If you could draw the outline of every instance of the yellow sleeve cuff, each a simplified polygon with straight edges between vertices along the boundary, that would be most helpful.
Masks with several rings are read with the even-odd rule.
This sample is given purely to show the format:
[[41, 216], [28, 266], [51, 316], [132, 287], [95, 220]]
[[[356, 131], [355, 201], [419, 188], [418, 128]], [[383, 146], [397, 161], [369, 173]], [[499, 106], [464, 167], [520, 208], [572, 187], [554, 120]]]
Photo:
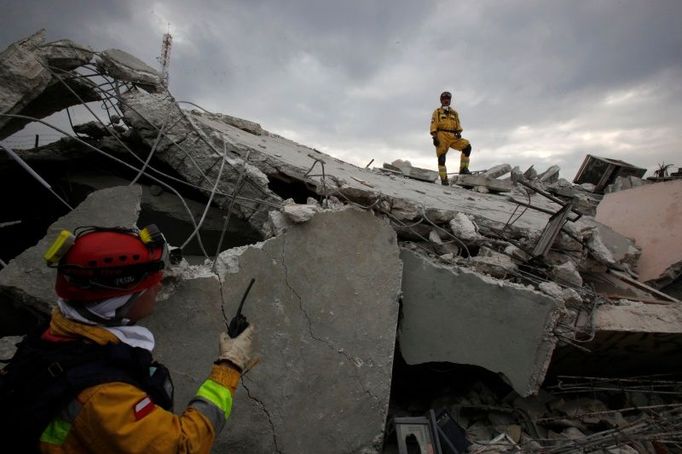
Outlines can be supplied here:
[[241, 374], [237, 370], [224, 363], [213, 365], [209, 379], [210, 379], [226, 387], [234, 394], [240, 379]]

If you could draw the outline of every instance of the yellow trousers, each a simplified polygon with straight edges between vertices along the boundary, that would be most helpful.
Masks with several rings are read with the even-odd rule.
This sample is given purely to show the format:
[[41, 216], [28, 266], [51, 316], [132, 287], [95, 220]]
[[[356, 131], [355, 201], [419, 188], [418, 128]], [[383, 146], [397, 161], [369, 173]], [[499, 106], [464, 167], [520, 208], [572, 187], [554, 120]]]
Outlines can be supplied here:
[[[454, 133], [443, 131], [438, 131], [436, 137], [438, 138], [439, 144], [436, 148], [436, 152], [438, 159], [439, 176], [443, 181], [447, 180], [447, 171], [445, 163], [445, 157], [450, 148], [457, 150], [462, 152], [460, 158], [460, 172], [464, 169], [468, 169], [469, 163], [469, 156], [471, 148], [470, 143], [467, 139], [457, 137]], [[468, 155], [463, 151], [468, 149]]]

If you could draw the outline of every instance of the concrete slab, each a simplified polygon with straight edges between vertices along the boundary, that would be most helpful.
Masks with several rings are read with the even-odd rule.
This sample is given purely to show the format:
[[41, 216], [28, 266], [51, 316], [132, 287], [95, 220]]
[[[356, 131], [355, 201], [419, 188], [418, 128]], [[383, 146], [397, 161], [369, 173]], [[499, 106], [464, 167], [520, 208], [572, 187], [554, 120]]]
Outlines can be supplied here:
[[[55, 63], [68, 66], [66, 59], [81, 63], [90, 59], [88, 52], [71, 52], [67, 58], [60, 46], [51, 44], [45, 45], [45, 31], [41, 30], [34, 35], [16, 42], [0, 53], [0, 113], [29, 115], [42, 118], [70, 106], [80, 103], [61, 82], [54, 78], [48, 68], [48, 63]], [[74, 80], [69, 77], [69, 73], [63, 73], [62, 77], [68, 80], [68, 85], [88, 102], [99, 98], [93, 91], [94, 84], [89, 81]], [[30, 121], [0, 116], [0, 139], [7, 137], [23, 128]]]
[[47, 317], [56, 301], [54, 289], [56, 270], [46, 266], [42, 256], [62, 229], [72, 230], [79, 226], [95, 225], [108, 227], [121, 226], [131, 227], [135, 225], [140, 211], [141, 188], [136, 185], [110, 188], [94, 192], [71, 212], [54, 222], [48, 229], [44, 238], [11, 261], [0, 272], [0, 335], [21, 334], [25, 333], [31, 322], [36, 321], [30, 317]]
[[639, 280], [655, 287], [661, 287], [673, 281], [682, 271], [682, 208], [682, 180], [674, 180], [668, 182], [646, 185], [619, 192], [606, 194], [597, 209], [596, 220], [610, 227], [620, 234], [632, 238], [641, 249], [641, 255], [637, 264]]
[[597, 308], [592, 319], [594, 326], [594, 339], [580, 344], [590, 352], [579, 350], [569, 345], [558, 348], [552, 368], [554, 373], [602, 376], [619, 376], [657, 374], [679, 372], [679, 365], [682, 361], [682, 307], [679, 303], [661, 304], [651, 304], [623, 300], [617, 305], [602, 305]]
[[148, 89], [150, 88], [156, 90], [161, 88], [161, 76], [159, 72], [134, 56], [124, 51], [117, 49], [108, 49], [99, 54], [100, 60], [96, 63], [100, 69], [107, 74], [116, 79], [144, 85]]
[[453, 178], [453, 183], [464, 187], [484, 187], [493, 192], [510, 192], [512, 189], [512, 185], [511, 181], [500, 180], [482, 175], [459, 175]]
[[[214, 452], [293, 453], [321, 452], [332, 453], [372, 451], [380, 447], [388, 405], [402, 271], [395, 233], [389, 225], [368, 212], [350, 209], [342, 211], [318, 213], [307, 223], [290, 226], [286, 233], [256, 245], [229, 250], [221, 255], [222, 295], [228, 316], [234, 312], [251, 278], [256, 278], [243, 312], [257, 326], [262, 362], [243, 379], [236, 396], [233, 414], [215, 446]], [[175, 377], [177, 406], [185, 404], [203, 379], [217, 352], [218, 332], [225, 330], [220, 313], [220, 288], [217, 279], [204, 274], [194, 279], [180, 281], [171, 296], [159, 305], [147, 324], [157, 335], [157, 356], [169, 366]]]
[[400, 351], [408, 365], [432, 362], [448, 362], [480, 366], [503, 375], [520, 395], [525, 396], [536, 393], [542, 383], [556, 343], [553, 331], [557, 317], [557, 302], [544, 294], [530, 290], [525, 287], [490, 278], [462, 268], [440, 264], [412, 250], [401, 249], [401, 258], [404, 264], [402, 317], [399, 330]]
[[484, 172], [483, 175], [487, 177], [494, 178], [498, 178], [512, 171], [512, 168], [510, 164], [504, 163], [506, 164], [500, 164], [492, 167]]
[[412, 166], [411, 162], [406, 160], [396, 160], [389, 164], [384, 163], [383, 167], [384, 169], [401, 171], [404, 176], [418, 180], [433, 183], [438, 177], [438, 173], [432, 170], [420, 168]]

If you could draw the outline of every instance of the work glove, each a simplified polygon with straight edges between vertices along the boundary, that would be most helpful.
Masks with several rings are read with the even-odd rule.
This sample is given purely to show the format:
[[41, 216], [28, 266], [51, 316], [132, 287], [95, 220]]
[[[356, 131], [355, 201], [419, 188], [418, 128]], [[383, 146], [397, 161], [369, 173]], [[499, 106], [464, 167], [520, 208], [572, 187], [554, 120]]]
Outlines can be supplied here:
[[433, 135], [432, 137], [433, 141], [433, 145], [437, 147], [440, 145], [440, 142], [436, 135]]
[[226, 332], [220, 333], [219, 344], [219, 349], [220, 353], [217, 362], [223, 361], [227, 361], [236, 366], [243, 375], [250, 369], [256, 365], [260, 360], [254, 352], [253, 344], [254, 326], [252, 323], [241, 333], [237, 337], [231, 338]]

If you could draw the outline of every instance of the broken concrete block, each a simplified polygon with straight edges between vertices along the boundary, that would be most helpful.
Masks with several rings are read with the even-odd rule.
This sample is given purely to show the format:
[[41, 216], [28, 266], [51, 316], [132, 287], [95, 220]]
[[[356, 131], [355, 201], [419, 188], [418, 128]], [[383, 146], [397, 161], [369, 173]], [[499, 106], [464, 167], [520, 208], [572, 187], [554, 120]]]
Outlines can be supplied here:
[[492, 167], [483, 173], [484, 176], [491, 178], [499, 178], [507, 173], [511, 172], [512, 168], [510, 164], [503, 164], [497, 165]]
[[62, 229], [73, 231], [76, 227], [93, 225], [107, 227], [123, 226], [132, 228], [136, 224], [140, 208], [141, 188], [137, 185], [110, 188], [92, 193], [71, 212], [56, 221], [48, 228], [46, 236], [35, 246], [28, 249], [11, 261], [0, 272], [0, 335], [25, 333], [32, 321], [31, 317], [45, 318], [49, 315], [56, 302], [54, 287], [57, 269], [47, 267], [42, 256]]
[[543, 292], [558, 300], [563, 301], [563, 295], [561, 287], [557, 284], [553, 282], [543, 282], [538, 285], [539, 289]]
[[537, 392], [546, 372], [556, 341], [552, 334], [557, 318], [557, 302], [545, 295], [528, 289], [523, 286], [493, 279], [458, 267], [442, 265], [414, 251], [403, 249], [400, 254], [404, 264], [402, 317], [399, 332], [399, 343], [402, 354], [409, 365], [437, 361], [477, 365], [504, 375], [517, 392], [524, 396]]
[[264, 225], [264, 232], [265, 238], [269, 238], [280, 235], [286, 231], [290, 226], [294, 224], [291, 220], [280, 211], [276, 210], [273, 210], [269, 212], [267, 221]]
[[582, 302], [582, 299], [578, 293], [574, 290], [570, 288], [563, 288], [554, 282], [543, 282], [538, 285], [540, 290], [558, 300], [562, 301], [567, 304], [578, 304]]
[[551, 277], [561, 283], [580, 288], [583, 284], [582, 278], [576, 267], [575, 263], [569, 260], [562, 264], [561, 265], [553, 266], [549, 273]]
[[42, 45], [38, 52], [45, 60], [50, 67], [68, 71], [75, 69], [90, 62], [94, 54], [93, 50], [88, 47], [78, 44], [68, 39], [63, 39]]
[[587, 244], [591, 256], [601, 263], [608, 266], [616, 264], [616, 261], [610, 249], [606, 246], [598, 229], [594, 228], [589, 235], [589, 238]]
[[142, 85], [147, 89], [154, 91], [162, 90], [161, 77], [159, 72], [134, 56], [124, 51], [117, 49], [108, 49], [99, 54], [100, 59], [97, 61], [97, 65], [100, 70], [105, 73], [116, 79]]
[[490, 191], [487, 187], [483, 186], [476, 186], [474, 189], [475, 191], [479, 193], [486, 194], [490, 192]]
[[432, 229], [429, 234], [429, 239], [432, 243], [437, 244], [439, 245], [443, 243], [442, 239], [440, 237], [439, 233], [434, 229]]
[[510, 244], [504, 248], [504, 253], [522, 262], [527, 262], [530, 258], [527, 253], [522, 250], [514, 245]]
[[542, 174], [538, 175], [538, 180], [543, 183], [549, 184], [557, 182], [559, 180], [559, 176], [560, 166], [554, 165], [545, 170]]
[[538, 175], [536, 170], [534, 169], [534, 165], [532, 165], [523, 173], [524, 177], [528, 180], [532, 180], [536, 179]]
[[282, 210], [285, 215], [293, 222], [297, 224], [303, 223], [309, 221], [316, 213], [320, 211], [319, 207], [315, 205], [300, 205], [297, 204], [293, 205], [287, 205], [283, 206]]
[[[52, 78], [51, 74], [44, 68], [34, 50], [44, 42], [44, 30], [41, 31], [27, 38], [12, 44], [0, 54], [0, 109], [0, 113], [18, 113], [30, 101], [46, 88]], [[4, 117], [0, 119], [0, 126], [6, 124], [10, 119]], [[7, 137], [3, 134], [0, 138]]]
[[524, 178], [523, 174], [518, 166], [514, 166], [511, 171], [511, 180], [513, 184], [519, 183], [518, 182], [518, 181]]
[[503, 279], [508, 277], [517, 270], [517, 266], [513, 260], [508, 256], [493, 250], [486, 247], [481, 247], [477, 256], [471, 257], [468, 260], [468, 264], [477, 271], [495, 277]]
[[415, 167], [407, 160], [401, 160], [399, 159], [394, 161], [389, 165], [384, 164], [384, 168], [392, 168], [397, 169], [407, 177], [422, 181], [433, 182], [438, 178], [438, 173], [432, 170]]
[[466, 214], [460, 212], [456, 214], [454, 218], [449, 223], [451, 229], [454, 235], [461, 240], [466, 241], [474, 241], [480, 239], [476, 226]]
[[[49, 71], [48, 63], [51, 57], [58, 57], [51, 52], [56, 49], [41, 46], [45, 42], [44, 30], [13, 44], [0, 53], [0, 114], [18, 114], [41, 118], [81, 102], [64, 86], [66, 84], [87, 102], [100, 99], [94, 90], [95, 84], [86, 79], [70, 77], [72, 73], [61, 73], [64, 84]], [[0, 117], [0, 140], [23, 128], [30, 120], [5, 117]]]
[[267, 133], [263, 129], [260, 124], [251, 121], [228, 115], [219, 113], [211, 114], [204, 113], [209, 118], [213, 118], [217, 120], [233, 126], [239, 129], [250, 133], [257, 136], [265, 135]]
[[501, 180], [494, 178], [487, 177], [483, 175], [459, 175], [453, 178], [453, 183], [464, 187], [475, 187], [482, 186], [486, 188], [491, 192], [508, 192], [512, 190], [512, 185], [511, 181]]
[[[222, 293], [226, 313], [233, 314], [251, 278], [256, 279], [242, 311], [256, 327], [261, 363], [242, 378], [238, 388], [231, 418], [213, 447], [216, 452], [344, 453], [361, 451], [380, 443], [388, 408], [402, 268], [395, 233], [388, 223], [373, 216], [370, 212], [349, 209], [344, 211], [319, 213], [306, 223], [292, 226], [285, 234], [256, 245], [225, 252], [220, 256], [230, 255], [232, 263], [223, 276]], [[176, 292], [159, 305], [147, 324], [155, 333], [157, 341], [156, 356], [175, 372], [176, 402], [187, 402], [193, 395], [217, 354], [218, 333], [225, 330], [220, 308], [221, 294], [219, 281], [213, 277], [179, 282]]]

